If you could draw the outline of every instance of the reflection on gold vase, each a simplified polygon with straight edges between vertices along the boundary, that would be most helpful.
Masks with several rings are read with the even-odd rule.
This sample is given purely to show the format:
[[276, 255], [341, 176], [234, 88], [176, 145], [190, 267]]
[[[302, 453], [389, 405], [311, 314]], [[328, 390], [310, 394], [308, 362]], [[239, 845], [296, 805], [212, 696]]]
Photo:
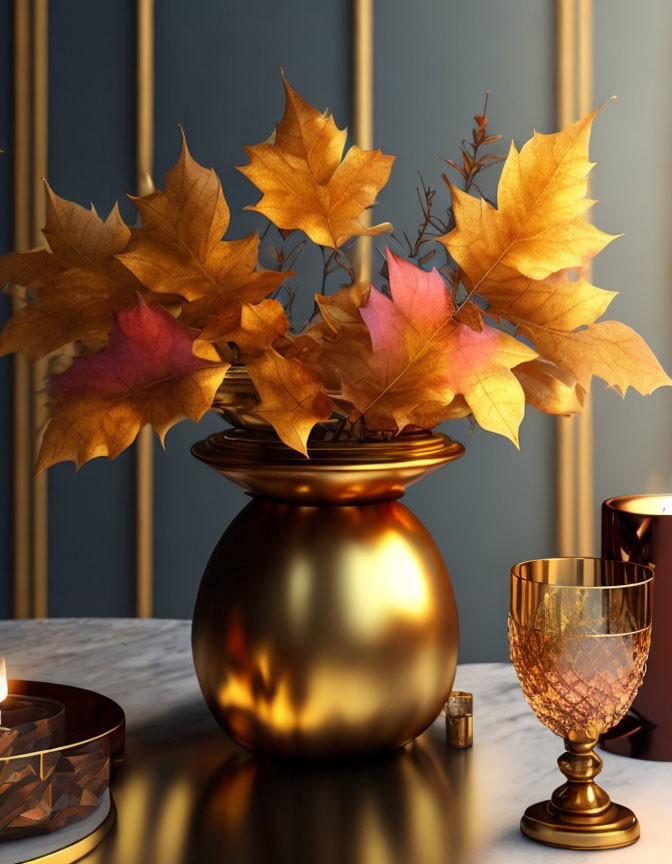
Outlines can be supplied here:
[[462, 454], [464, 448], [442, 435], [426, 434], [385, 442], [315, 442], [308, 460], [262, 432], [228, 430], [194, 447], [194, 455], [253, 494], [253, 500], [225, 532], [210, 560], [199, 591], [192, 630], [195, 667], [206, 701], [217, 720], [235, 740], [252, 750], [304, 759], [368, 754], [400, 747], [422, 732], [438, 714], [452, 686], [457, 661], [458, 621], [450, 580], [436, 545], [420, 521], [398, 501], [407, 486]]
[[579, 849], [600, 849], [628, 845], [639, 838], [639, 823], [630, 809], [614, 803], [595, 780], [603, 765], [593, 750], [599, 736], [623, 719], [644, 677], [651, 635], [651, 590], [654, 575], [650, 568], [627, 563], [583, 558], [531, 560], [515, 566], [511, 572], [511, 599], [509, 625], [511, 656], [526, 699], [541, 722], [564, 739], [566, 751], [557, 762], [567, 781], [552, 793], [551, 799], [528, 807], [521, 821], [521, 831], [532, 839], [548, 845]]

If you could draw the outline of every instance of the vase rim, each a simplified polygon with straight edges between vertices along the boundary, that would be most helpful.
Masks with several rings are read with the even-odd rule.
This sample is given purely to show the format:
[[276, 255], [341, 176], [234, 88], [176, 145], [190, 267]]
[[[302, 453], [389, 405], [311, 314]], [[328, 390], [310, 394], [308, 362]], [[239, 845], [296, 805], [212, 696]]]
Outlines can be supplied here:
[[459, 458], [465, 453], [465, 446], [441, 433], [415, 433], [385, 441], [310, 441], [308, 447], [308, 460], [303, 454], [288, 447], [273, 435], [242, 429], [227, 429], [211, 435], [191, 448], [195, 457], [211, 465], [216, 461], [226, 461], [283, 464], [297, 463], [303, 467], [324, 465], [386, 463], [404, 463], [428, 460], [442, 464]]
[[466, 448], [440, 432], [415, 433], [387, 441], [311, 441], [308, 448], [309, 458], [291, 449], [271, 434], [241, 429], [228, 429], [212, 435], [192, 447], [192, 455], [242, 487], [251, 494], [304, 503], [362, 503], [400, 498], [407, 487], [438, 468], [461, 457]]

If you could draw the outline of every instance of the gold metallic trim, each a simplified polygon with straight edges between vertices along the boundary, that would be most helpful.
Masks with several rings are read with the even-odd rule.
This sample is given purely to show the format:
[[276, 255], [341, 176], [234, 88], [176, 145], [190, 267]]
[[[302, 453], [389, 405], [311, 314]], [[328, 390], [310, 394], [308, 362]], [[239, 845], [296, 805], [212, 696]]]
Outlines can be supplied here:
[[[557, 418], [557, 547], [559, 555], [590, 555], [594, 550], [595, 515], [594, 511], [593, 426], [592, 398], [588, 393], [582, 417]], [[593, 37], [592, 32], [592, 0], [557, 0], [557, 126], [562, 128], [587, 113], [591, 108], [592, 94]], [[583, 275], [590, 278], [590, 270]]]
[[[30, 617], [31, 519], [30, 489], [31, 479], [31, 379], [29, 365], [22, 355], [15, 355], [13, 363], [13, 455], [14, 459], [13, 482], [13, 546], [14, 560], [13, 609], [15, 618]], [[30, 67], [31, 59], [30, 6], [23, 0], [14, 0], [14, 200], [13, 205], [14, 227], [14, 245], [17, 250], [29, 249], [30, 244], [30, 112]], [[16, 296], [12, 296], [12, 311], [16, 312], [23, 302]]]
[[557, 551], [559, 556], [567, 556], [573, 554], [576, 547], [575, 514], [574, 505], [576, 497], [575, 466], [576, 462], [575, 417], [557, 417], [556, 425], [557, 435], [557, 475], [556, 479], [557, 537]]
[[[373, 149], [373, 124], [374, 118], [373, 97], [373, 83], [374, 69], [373, 62], [374, 40], [374, 0], [353, 0], [353, 135], [355, 143], [362, 149]], [[358, 241], [358, 252], [357, 273], [360, 280], [366, 282], [370, 281], [372, 269], [372, 237], [360, 237]], [[363, 214], [361, 221], [370, 226], [372, 214], [370, 209]]]
[[579, 58], [579, 91], [578, 95], [579, 107], [579, 116], [583, 116], [592, 110], [593, 93], [593, 0], [579, 0], [578, 52]]
[[[41, 242], [41, 229], [44, 223], [44, 197], [40, 178], [47, 173], [48, 40], [47, 15], [48, 0], [15, 0], [14, 7], [14, 247], [22, 252]], [[43, 391], [46, 361], [40, 361], [31, 368], [23, 357], [17, 356], [14, 363], [14, 615], [18, 619], [33, 616], [46, 617], [48, 605], [47, 475], [34, 476], [32, 470], [40, 440], [40, 430], [46, 418], [46, 409]], [[17, 310], [23, 302], [17, 294], [13, 299], [13, 311]]]
[[[17, 763], [28, 758], [41, 757], [47, 754], [58, 753], [67, 753], [104, 738], [110, 738], [110, 758], [112, 762], [123, 757], [123, 746], [125, 735], [125, 714], [120, 705], [110, 698], [101, 694], [71, 685], [63, 685], [50, 682], [33, 681], [22, 679], [10, 679], [8, 683], [10, 694], [32, 696], [62, 703], [70, 693], [73, 698], [85, 697], [89, 702], [94, 699], [100, 710], [104, 709], [103, 730], [90, 734], [90, 725], [82, 727], [89, 730], [88, 737], [81, 738], [77, 735], [67, 739], [69, 743], [37, 750], [0, 757], [0, 766], [13, 763]], [[76, 716], [76, 711], [74, 715], [66, 714], [66, 722], [68, 716]], [[89, 716], [84, 712], [84, 717]], [[121, 743], [117, 740], [121, 737]]]
[[153, 119], [154, 109], [154, 0], [138, 0], [137, 5], [137, 172], [138, 194], [143, 195], [149, 194], [154, 188], [152, 178], [153, 169], [154, 127]]
[[575, 80], [576, 65], [575, 52], [576, 19], [575, 12], [575, 0], [557, 0], [557, 123], [561, 128], [573, 122], [576, 117], [576, 106], [575, 97], [576, 93]]
[[[578, 520], [577, 533], [577, 553], [584, 556], [595, 554], [595, 525], [593, 404], [592, 395], [587, 393], [583, 414], [578, 420], [578, 439], [577, 478], [578, 492], [577, 515]], [[592, 109], [593, 95], [593, 0], [578, 0], [578, 116], [582, 117]], [[592, 274], [592, 267], [589, 263], [584, 269], [583, 276], [590, 281]]]
[[[46, 220], [46, 204], [41, 179], [47, 175], [48, 121], [48, 0], [33, 0], [33, 78], [32, 82], [33, 138], [31, 179], [32, 183], [32, 245], [39, 245], [43, 242], [42, 229]], [[32, 474], [32, 518], [33, 534], [32, 553], [33, 557], [32, 570], [33, 617], [46, 618], [48, 614], [48, 503], [47, 472], [43, 471], [38, 475]], [[33, 392], [33, 422], [32, 439], [34, 451], [31, 462], [35, 464], [48, 414], [44, 384], [47, 371], [47, 359], [42, 359], [33, 364], [32, 386]]]
[[[557, 487], [556, 491], [557, 503], [557, 544], [558, 554], [562, 556], [574, 554], [576, 546], [575, 515], [576, 484], [575, 479], [576, 448], [575, 443], [575, 417], [557, 417]], [[557, 128], [562, 128], [575, 120], [575, 0], [557, 0]]]
[[[137, 182], [139, 195], [149, 194], [153, 189], [152, 175], [153, 171], [154, 125], [154, 0], [137, 0]], [[154, 490], [152, 429], [148, 426], [141, 429], [136, 446], [136, 613], [138, 617], [149, 618], [153, 612], [153, 506]]]

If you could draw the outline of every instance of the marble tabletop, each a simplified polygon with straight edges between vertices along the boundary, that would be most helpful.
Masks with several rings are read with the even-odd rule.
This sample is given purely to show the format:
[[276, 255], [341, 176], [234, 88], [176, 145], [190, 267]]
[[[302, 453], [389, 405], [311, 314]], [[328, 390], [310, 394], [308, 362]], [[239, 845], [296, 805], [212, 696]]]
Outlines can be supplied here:
[[104, 619], [0, 622], [0, 655], [6, 655], [10, 677], [56, 681], [96, 689], [117, 700], [127, 713], [127, 761], [111, 787], [119, 813], [116, 827], [99, 848], [82, 860], [87, 864], [321, 864], [506, 864], [566, 862], [661, 864], [669, 860], [672, 835], [672, 763], [643, 762], [605, 754], [602, 783], [614, 799], [631, 807], [639, 816], [643, 835], [635, 846], [607, 852], [578, 853], [538, 846], [520, 835], [518, 823], [525, 806], [546, 797], [562, 780], [555, 763], [563, 742], [539, 724], [525, 702], [510, 664], [462, 664], [454, 686], [474, 692], [474, 747], [463, 752], [447, 748], [440, 718], [413, 744], [385, 758], [331, 765], [299, 765], [256, 758], [237, 747], [216, 727], [202, 700], [191, 662], [188, 621]]

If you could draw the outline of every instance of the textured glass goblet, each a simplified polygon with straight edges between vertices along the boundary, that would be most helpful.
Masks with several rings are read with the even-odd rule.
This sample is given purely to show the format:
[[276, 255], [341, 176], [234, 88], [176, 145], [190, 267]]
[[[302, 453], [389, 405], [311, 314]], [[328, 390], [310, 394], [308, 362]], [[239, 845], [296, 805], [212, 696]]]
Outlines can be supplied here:
[[624, 717], [643, 679], [650, 644], [653, 571], [644, 565], [590, 558], [561, 558], [527, 561], [512, 567], [509, 630], [511, 657], [526, 699], [541, 722], [564, 739], [566, 751], [557, 761], [567, 780], [548, 800], [528, 807], [521, 821], [521, 831], [533, 839], [549, 845], [580, 849], [610, 848], [632, 844], [639, 836], [639, 823], [630, 809], [614, 803], [594, 779], [602, 768], [602, 761], [593, 751], [597, 738]]

